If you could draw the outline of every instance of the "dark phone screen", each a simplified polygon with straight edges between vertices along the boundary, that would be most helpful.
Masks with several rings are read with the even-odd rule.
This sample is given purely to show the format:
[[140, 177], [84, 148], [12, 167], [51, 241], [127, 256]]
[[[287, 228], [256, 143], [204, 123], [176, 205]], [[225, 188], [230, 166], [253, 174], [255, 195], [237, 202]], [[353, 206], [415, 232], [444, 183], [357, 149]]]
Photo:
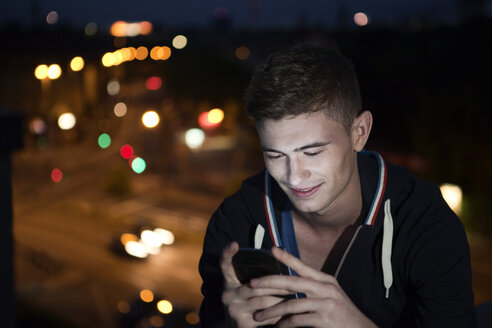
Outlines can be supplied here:
[[281, 274], [280, 264], [269, 251], [258, 249], [250, 249], [242, 248], [233, 256], [232, 263], [238, 279], [242, 284], [248, 283], [251, 279], [267, 275]]

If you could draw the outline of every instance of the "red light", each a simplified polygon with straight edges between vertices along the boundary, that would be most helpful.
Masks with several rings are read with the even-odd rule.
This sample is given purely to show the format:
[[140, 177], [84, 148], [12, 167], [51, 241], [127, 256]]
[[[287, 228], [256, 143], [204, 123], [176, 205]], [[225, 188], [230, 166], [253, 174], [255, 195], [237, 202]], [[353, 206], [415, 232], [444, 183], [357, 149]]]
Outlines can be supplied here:
[[146, 81], [146, 88], [150, 90], [158, 90], [162, 85], [162, 80], [161, 78], [156, 76], [151, 76], [153, 77], [149, 77]]
[[219, 123], [213, 123], [209, 121], [208, 116], [209, 112], [204, 112], [199, 116], [198, 121], [199, 125], [203, 128], [210, 128], [215, 127], [219, 125]]
[[56, 183], [58, 183], [62, 181], [63, 177], [63, 173], [60, 169], [56, 168], [52, 170], [51, 175], [51, 179]]
[[133, 147], [127, 144], [123, 146], [122, 145], [120, 152], [121, 156], [125, 159], [130, 159], [132, 156], [134, 152]]

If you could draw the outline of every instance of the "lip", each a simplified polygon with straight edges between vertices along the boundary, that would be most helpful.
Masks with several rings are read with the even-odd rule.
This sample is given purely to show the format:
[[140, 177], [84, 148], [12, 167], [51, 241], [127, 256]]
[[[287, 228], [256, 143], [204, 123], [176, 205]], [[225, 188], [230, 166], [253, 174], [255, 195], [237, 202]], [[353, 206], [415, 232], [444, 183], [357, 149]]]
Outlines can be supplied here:
[[310, 188], [297, 189], [299, 188], [290, 188], [290, 189], [294, 195], [300, 198], [306, 198], [310, 197], [316, 193], [320, 188], [322, 184], [320, 184]]

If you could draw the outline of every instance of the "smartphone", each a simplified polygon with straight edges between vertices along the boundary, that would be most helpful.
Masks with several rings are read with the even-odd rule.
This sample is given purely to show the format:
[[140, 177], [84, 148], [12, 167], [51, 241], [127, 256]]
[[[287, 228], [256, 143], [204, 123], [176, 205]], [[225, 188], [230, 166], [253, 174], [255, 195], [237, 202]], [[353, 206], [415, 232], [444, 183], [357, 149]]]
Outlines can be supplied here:
[[268, 275], [280, 275], [281, 271], [280, 264], [276, 258], [274, 258], [270, 251], [259, 249], [240, 248], [231, 260], [237, 277], [240, 282], [244, 284], [248, 283], [251, 279]]

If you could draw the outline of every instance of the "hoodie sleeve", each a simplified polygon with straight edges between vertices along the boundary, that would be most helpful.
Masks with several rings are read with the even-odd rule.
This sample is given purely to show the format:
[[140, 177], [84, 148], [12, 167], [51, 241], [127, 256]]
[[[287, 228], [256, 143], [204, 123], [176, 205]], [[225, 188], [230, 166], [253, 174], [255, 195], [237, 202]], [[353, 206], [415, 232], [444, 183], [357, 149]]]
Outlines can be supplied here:
[[237, 194], [225, 200], [212, 216], [208, 225], [204, 241], [203, 250], [199, 265], [199, 271], [203, 281], [201, 289], [204, 298], [203, 299], [200, 310], [200, 316], [201, 326], [206, 327], [226, 327], [226, 313], [221, 298], [224, 286], [222, 274], [220, 268], [220, 260], [223, 249], [233, 241], [237, 241], [241, 247], [248, 247], [249, 243], [251, 226], [248, 209], [239, 194]]
[[426, 210], [414, 228], [414, 234], [415, 238], [409, 249], [410, 269], [410, 279], [416, 301], [416, 313], [414, 327], [477, 327], [471, 282], [471, 271], [469, 247], [464, 229], [458, 217], [452, 212], [443, 199], [438, 188], [433, 187]]

